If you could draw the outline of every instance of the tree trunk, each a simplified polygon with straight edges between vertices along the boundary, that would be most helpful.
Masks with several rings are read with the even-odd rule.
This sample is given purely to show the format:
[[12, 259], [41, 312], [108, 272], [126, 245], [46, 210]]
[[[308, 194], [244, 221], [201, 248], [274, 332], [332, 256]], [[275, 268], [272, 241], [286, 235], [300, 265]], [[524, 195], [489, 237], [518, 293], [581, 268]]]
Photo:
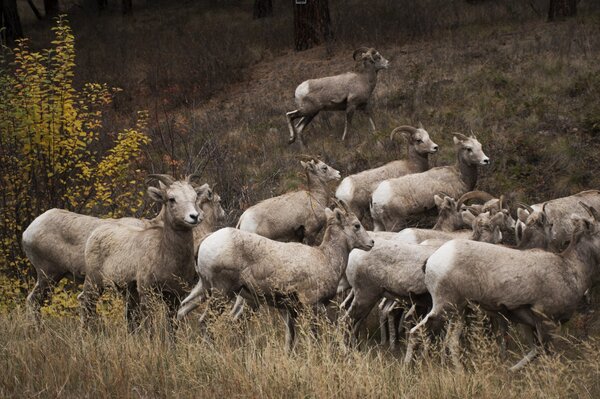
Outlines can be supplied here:
[[271, 17], [273, 15], [273, 11], [272, 0], [254, 0], [253, 15], [253, 19], [258, 19], [267, 17]]
[[32, 0], [27, 0], [28, 3], [35, 15], [38, 20], [42, 20], [43, 18], [41, 14], [35, 5]]
[[122, 0], [122, 13], [123, 15], [127, 15], [132, 14], [133, 8], [132, 4], [132, 0]]
[[108, 5], [108, 0], [97, 0], [98, 10], [100, 13], [104, 11]]
[[332, 36], [331, 27], [331, 20], [329, 10], [328, 0], [306, 0], [305, 4], [298, 4], [301, 0], [294, 0], [294, 41], [296, 51], [300, 51], [308, 49], [314, 46], [330, 40]]
[[0, 0], [0, 27], [4, 29], [1, 33], [4, 44], [13, 43], [15, 40], [23, 37], [23, 31], [17, 7], [16, 0]]
[[557, 19], [561, 19], [575, 16], [577, 12], [577, 0], [549, 0], [548, 21], [553, 21]]
[[44, 4], [45, 16], [48, 20], [48, 18], [52, 18], [58, 15], [59, 13], [59, 7], [58, 0], [44, 0]]

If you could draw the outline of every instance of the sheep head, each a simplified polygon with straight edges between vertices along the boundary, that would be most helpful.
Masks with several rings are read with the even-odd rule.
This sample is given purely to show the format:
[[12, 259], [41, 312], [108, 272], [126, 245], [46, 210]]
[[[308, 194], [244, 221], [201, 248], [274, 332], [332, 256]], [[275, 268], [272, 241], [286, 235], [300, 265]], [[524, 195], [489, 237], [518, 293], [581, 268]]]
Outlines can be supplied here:
[[487, 165], [491, 162], [482, 149], [482, 146], [475, 136], [468, 137], [460, 133], [453, 133], [454, 137], [453, 139], [459, 159], [467, 165]]
[[192, 228], [202, 221], [204, 214], [199, 208], [197, 202], [198, 195], [203, 195], [208, 188], [208, 185], [198, 186], [194, 187], [189, 181], [189, 179], [175, 181], [174, 178], [168, 175], [149, 175], [148, 178], [158, 179], [161, 184], [159, 188], [151, 186], [148, 187], [148, 194], [152, 200], [162, 204], [165, 211], [165, 220], [177, 229], [188, 229]]
[[456, 202], [452, 197], [441, 193], [440, 195], [434, 195], [434, 200], [435, 204], [438, 209], [438, 218], [434, 227], [434, 229], [448, 232], [457, 230], [463, 228], [464, 224]]
[[[357, 248], [362, 250], [369, 251], [374, 245], [374, 241], [369, 235], [360, 222], [354, 213], [350, 211], [348, 206], [342, 201], [336, 201], [341, 207], [336, 206], [333, 210], [325, 207], [325, 213], [327, 222], [328, 230], [332, 228], [340, 229], [342, 233], [341, 235], [346, 241], [348, 248], [352, 249]], [[327, 231], [326, 235], [330, 233]]]
[[374, 68], [376, 72], [382, 69], [387, 69], [389, 66], [389, 61], [386, 59], [374, 48], [360, 47], [353, 52], [353, 59], [357, 61], [358, 65], [364, 68]]
[[548, 249], [553, 239], [553, 225], [548, 216], [546, 210], [546, 202], [543, 206], [541, 211], [535, 211], [529, 206], [525, 204], [519, 203], [517, 212], [518, 218], [518, 222], [515, 231], [518, 248], [522, 249], [533, 248], [539, 248]]
[[312, 159], [306, 162], [300, 161], [302, 166], [308, 175], [314, 176], [322, 182], [326, 182], [338, 180], [341, 178], [340, 172], [319, 160]]
[[[600, 262], [600, 251], [597, 249], [600, 248], [600, 216], [597, 210], [580, 201], [579, 204], [583, 207], [591, 217], [591, 219], [585, 218], [575, 214], [570, 217], [574, 227], [571, 240], [570, 247], [576, 246], [578, 248], [583, 246], [584, 250], [579, 253], [582, 255], [591, 258], [591, 261], [597, 266]], [[595, 281], [599, 280], [597, 271], [595, 274]]]
[[213, 191], [213, 189], [207, 184], [204, 185], [208, 187], [207, 188], [204, 193], [198, 195], [197, 200], [198, 205], [206, 217], [210, 217], [214, 221], [220, 222], [224, 220], [226, 215], [224, 210], [221, 204], [221, 197]]
[[400, 133], [407, 141], [409, 146], [413, 147], [416, 152], [421, 155], [432, 154], [438, 152], [438, 145], [432, 141], [428, 133], [420, 123], [419, 129], [411, 126], [404, 125], [396, 128], [391, 132], [390, 139], [393, 140], [396, 133]]
[[489, 212], [485, 212], [475, 216], [469, 211], [463, 211], [462, 214], [463, 219], [466, 223], [470, 224], [473, 230], [473, 234], [472, 239], [478, 241], [486, 242], [496, 244], [502, 242], [502, 235], [501, 231], [503, 227], [505, 227], [508, 222], [508, 215], [504, 212], [498, 212], [493, 215]]

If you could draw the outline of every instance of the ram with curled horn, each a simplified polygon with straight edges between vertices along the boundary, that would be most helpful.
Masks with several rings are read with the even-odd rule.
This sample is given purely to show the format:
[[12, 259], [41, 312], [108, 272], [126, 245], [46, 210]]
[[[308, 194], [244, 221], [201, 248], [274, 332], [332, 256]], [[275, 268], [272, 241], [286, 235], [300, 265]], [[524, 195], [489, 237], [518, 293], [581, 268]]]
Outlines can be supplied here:
[[[302, 135], [303, 131], [318, 113], [322, 111], [345, 111], [345, 125], [342, 140], [346, 138], [351, 121], [356, 110], [364, 111], [368, 117], [373, 131], [377, 130], [371, 112], [370, 100], [377, 81], [377, 75], [380, 70], [388, 68], [389, 62], [376, 49], [360, 47], [353, 54], [353, 58], [358, 62], [355, 71], [333, 76], [307, 80], [298, 85], [295, 91], [295, 100], [297, 109], [286, 113], [287, 122], [290, 134], [289, 143], [294, 143], [297, 138], [303, 148], [305, 144]], [[362, 56], [357, 60], [358, 53], [368, 54], [368, 57]]]
[[[518, 221], [517, 219], [516, 233], [517, 243], [521, 242], [529, 225], [536, 225], [539, 227], [542, 221], [539, 214], [545, 205], [544, 217], [548, 220], [544, 221], [544, 225], [547, 225], [541, 234], [549, 234], [550, 248], [558, 251], [566, 247], [570, 240], [573, 227], [569, 220], [571, 215], [577, 215], [583, 217], [587, 217], [587, 211], [578, 203], [581, 202], [595, 209], [600, 209], [600, 191], [596, 190], [586, 190], [570, 196], [555, 199], [531, 205], [520, 203], [517, 212]], [[551, 232], [547, 233], [548, 228]]]
[[371, 194], [378, 184], [385, 180], [400, 177], [409, 174], [422, 172], [430, 169], [429, 156], [438, 152], [439, 146], [431, 140], [428, 133], [420, 123], [418, 128], [405, 125], [395, 128], [390, 134], [390, 139], [394, 139], [395, 135], [400, 132], [406, 140], [407, 146], [407, 153], [406, 158], [390, 162], [380, 167], [366, 170], [344, 178], [336, 191], [336, 197], [347, 202], [350, 208], [363, 223], [367, 223], [365, 216], [368, 216]]

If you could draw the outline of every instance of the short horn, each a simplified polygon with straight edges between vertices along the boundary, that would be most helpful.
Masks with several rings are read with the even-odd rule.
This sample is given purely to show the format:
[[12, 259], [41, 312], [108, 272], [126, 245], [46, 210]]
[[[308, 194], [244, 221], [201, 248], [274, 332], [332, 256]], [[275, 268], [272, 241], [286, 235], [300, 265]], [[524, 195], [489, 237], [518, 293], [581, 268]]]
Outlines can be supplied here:
[[167, 186], [170, 186], [173, 182], [174, 184], [175, 180], [171, 175], [165, 174], [151, 174], [147, 176], [147, 181], [152, 180], [150, 179], [155, 179], [161, 182]]
[[469, 140], [469, 137], [461, 133], [455, 132], [451, 134], [463, 141], [465, 140]]
[[353, 59], [356, 60], [357, 60], [356, 56], [357, 54], [361, 54], [370, 50], [369, 49], [368, 47], [360, 47], [355, 50], [354, 49], [353, 55]]
[[483, 202], [484, 203], [493, 199], [495, 198], [492, 195], [488, 193], [483, 191], [475, 190], [476, 191], [471, 191], [466, 193], [461, 196], [457, 202], [457, 207], [455, 208], [459, 211], [462, 205], [462, 204], [469, 200], [473, 199], [477, 199]]
[[187, 181], [185, 182], [191, 183], [194, 179], [198, 179], [202, 178], [202, 176], [198, 174], [189, 174], [191, 175], [187, 175], [185, 180]]
[[411, 126], [406, 125], [402, 125], [402, 126], [397, 127], [393, 130], [392, 131], [390, 135], [390, 140], [393, 140], [396, 133], [402, 131], [409, 132], [407, 133], [414, 134], [417, 130], [417, 129]]
[[502, 211], [504, 203], [504, 195], [501, 195], [499, 199], [499, 210]]
[[[534, 211], [533, 208], [530, 206], [526, 204], [521, 202], [517, 202], [517, 206], [527, 210], [531, 215]], [[545, 203], [544, 206], [545, 208]]]

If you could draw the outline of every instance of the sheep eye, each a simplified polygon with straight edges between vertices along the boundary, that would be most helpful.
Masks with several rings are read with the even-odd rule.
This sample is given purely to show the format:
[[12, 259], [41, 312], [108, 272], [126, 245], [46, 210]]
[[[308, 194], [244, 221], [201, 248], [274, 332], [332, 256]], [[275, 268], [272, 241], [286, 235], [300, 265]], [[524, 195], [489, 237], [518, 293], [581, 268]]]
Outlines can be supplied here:
[[176, 199], [174, 197], [170, 197], [168, 200], [169, 202], [173, 204], [176, 203]]
[[472, 151], [472, 148], [468, 147], [469, 148], [466, 148], [469, 153], [472, 153], [473, 149]]
[[357, 230], [359, 230], [361, 226], [358, 222], [357, 224], [354, 225], [354, 228]]
[[326, 171], [327, 170], [327, 166], [323, 166], [322, 169], [322, 170]]
[[424, 142], [423, 141], [422, 139], [417, 139], [417, 141], [416, 142], [420, 144]]

